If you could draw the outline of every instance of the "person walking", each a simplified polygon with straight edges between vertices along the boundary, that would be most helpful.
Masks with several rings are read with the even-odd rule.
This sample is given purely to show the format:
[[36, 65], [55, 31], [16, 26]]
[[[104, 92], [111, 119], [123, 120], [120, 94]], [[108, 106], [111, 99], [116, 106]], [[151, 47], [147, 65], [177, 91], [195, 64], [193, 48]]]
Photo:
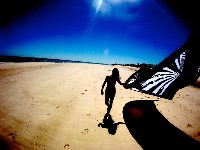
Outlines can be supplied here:
[[115, 68], [112, 70], [112, 74], [110, 76], [106, 76], [106, 77], [103, 83], [101, 91], [101, 95], [103, 95], [104, 93], [104, 88], [107, 83], [107, 86], [105, 90], [105, 104], [107, 105], [107, 114], [111, 114], [110, 113], [112, 107], [113, 101], [116, 93], [116, 89], [115, 86], [117, 81], [120, 85], [124, 85], [125, 84], [120, 81], [120, 77], [119, 72], [117, 68]]

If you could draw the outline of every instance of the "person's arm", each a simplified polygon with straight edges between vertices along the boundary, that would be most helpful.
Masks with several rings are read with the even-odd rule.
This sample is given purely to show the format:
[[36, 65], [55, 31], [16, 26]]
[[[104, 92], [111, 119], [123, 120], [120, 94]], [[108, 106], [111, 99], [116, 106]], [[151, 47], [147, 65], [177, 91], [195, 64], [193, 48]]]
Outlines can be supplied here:
[[126, 83], [122, 83], [118, 78], [117, 82], [121, 85], [124, 85]]
[[103, 83], [101, 91], [101, 95], [105, 94], [104, 93], [103, 90], [105, 85], [107, 81], [107, 77], [106, 77]]

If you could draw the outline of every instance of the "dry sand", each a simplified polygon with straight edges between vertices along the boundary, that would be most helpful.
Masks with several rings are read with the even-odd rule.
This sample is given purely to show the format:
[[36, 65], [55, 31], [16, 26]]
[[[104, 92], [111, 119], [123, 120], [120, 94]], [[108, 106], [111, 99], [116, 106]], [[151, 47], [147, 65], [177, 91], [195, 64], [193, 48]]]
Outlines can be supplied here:
[[[104, 97], [100, 93], [101, 87], [106, 75], [110, 75], [113, 68], [116, 67], [120, 70], [121, 81], [123, 82], [134, 72], [139, 68], [116, 66], [74, 63], [61, 64], [52, 63], [2, 63], [0, 66], [0, 145], [7, 144], [13, 149], [39, 149], [60, 150], [64, 149], [77, 150], [82, 150], [91, 149], [100, 150], [104, 149], [113, 150], [121, 149], [128, 150], [142, 150], [141, 146], [131, 136], [125, 124], [119, 124], [115, 135], [109, 134], [107, 129], [98, 127], [98, 123], [102, 122], [106, 109], [104, 102]], [[124, 122], [122, 112], [123, 106], [128, 102], [134, 100], [141, 100], [145, 99], [152, 100], [160, 100], [155, 102], [158, 109], [170, 122], [196, 140], [200, 141], [200, 89], [192, 86], [189, 86], [179, 90], [171, 101], [146, 94], [125, 89], [121, 85], [116, 85], [117, 91], [111, 112], [111, 114], [115, 122]]]

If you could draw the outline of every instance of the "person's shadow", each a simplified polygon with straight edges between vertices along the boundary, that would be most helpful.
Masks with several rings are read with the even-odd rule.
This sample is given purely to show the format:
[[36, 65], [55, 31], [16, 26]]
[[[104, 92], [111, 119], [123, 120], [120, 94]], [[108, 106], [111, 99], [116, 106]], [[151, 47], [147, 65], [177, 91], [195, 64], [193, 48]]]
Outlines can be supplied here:
[[114, 120], [113, 120], [111, 115], [107, 113], [106, 113], [103, 119], [103, 122], [98, 124], [98, 127], [107, 128], [108, 129], [108, 133], [112, 135], [114, 135], [116, 133], [117, 127], [119, 124], [126, 124], [122, 122], [119, 122], [115, 123]]

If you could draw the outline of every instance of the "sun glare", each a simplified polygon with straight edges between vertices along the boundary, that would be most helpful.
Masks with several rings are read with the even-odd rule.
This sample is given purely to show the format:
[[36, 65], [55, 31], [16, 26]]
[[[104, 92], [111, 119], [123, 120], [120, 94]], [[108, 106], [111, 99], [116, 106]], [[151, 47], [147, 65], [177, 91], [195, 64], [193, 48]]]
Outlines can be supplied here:
[[109, 53], [109, 49], [104, 49], [104, 55], [106, 55], [106, 57]]
[[97, 0], [96, 5], [96, 12], [94, 13], [98, 13], [102, 5], [103, 1], [104, 0]]

